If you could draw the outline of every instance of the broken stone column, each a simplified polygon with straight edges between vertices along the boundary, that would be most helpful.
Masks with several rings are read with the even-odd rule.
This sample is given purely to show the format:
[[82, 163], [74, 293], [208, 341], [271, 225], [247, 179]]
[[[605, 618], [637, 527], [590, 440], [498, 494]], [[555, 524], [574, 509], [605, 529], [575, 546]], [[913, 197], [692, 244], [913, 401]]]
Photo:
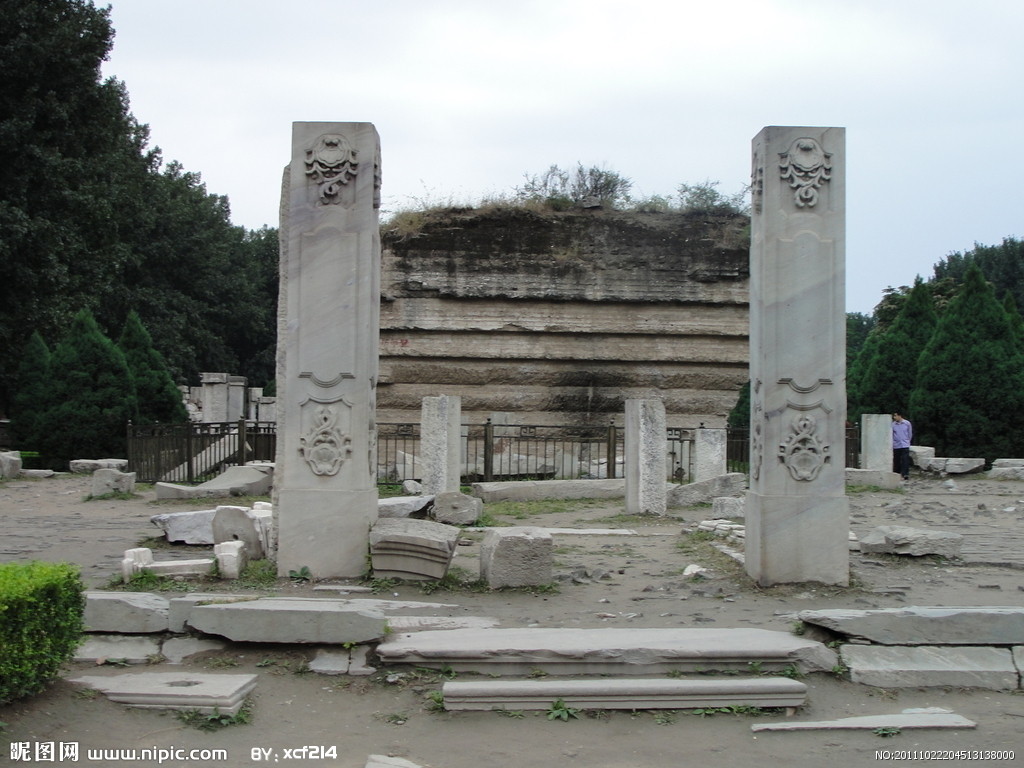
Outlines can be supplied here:
[[228, 384], [229, 375], [224, 372], [203, 372], [200, 374], [202, 389], [201, 399], [202, 405], [202, 422], [207, 423], [228, 422], [229, 401]]
[[421, 482], [424, 494], [433, 495], [458, 492], [460, 488], [461, 444], [461, 397], [442, 395], [423, 398], [421, 407], [420, 450]]
[[706, 480], [726, 474], [727, 470], [727, 431], [723, 429], [710, 429], [702, 427], [694, 431], [693, 482]]
[[380, 140], [372, 123], [294, 123], [291, 161], [285, 173], [282, 204], [278, 363], [278, 434], [274, 505], [278, 571], [283, 576], [306, 565], [315, 578], [359, 576], [365, 569], [369, 529], [377, 517], [375, 396], [378, 368], [380, 244], [379, 229]]
[[750, 487], [746, 508], [746, 571], [761, 585], [810, 581], [846, 585], [849, 579], [848, 544], [848, 503], [845, 493], [845, 195], [845, 128], [765, 127], [753, 140], [752, 214], [750, 299], [751, 399]]
[[666, 413], [663, 401], [651, 399], [628, 399], [625, 404], [625, 506], [627, 514], [665, 515], [667, 507], [666, 463], [667, 459]]
[[868, 470], [891, 472], [893, 464], [892, 429], [892, 417], [888, 414], [861, 414], [861, 469]]
[[114, 493], [134, 493], [136, 477], [136, 473], [127, 473], [114, 469], [103, 468], [95, 470], [91, 478], [91, 496], [96, 497]]

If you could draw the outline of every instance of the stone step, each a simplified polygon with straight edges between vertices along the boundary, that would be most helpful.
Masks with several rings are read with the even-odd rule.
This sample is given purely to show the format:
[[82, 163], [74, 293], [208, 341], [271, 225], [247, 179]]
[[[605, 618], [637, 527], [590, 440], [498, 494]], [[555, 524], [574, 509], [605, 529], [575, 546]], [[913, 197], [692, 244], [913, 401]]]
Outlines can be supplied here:
[[1016, 663], [1024, 663], [1024, 646], [1020, 651], [986, 646], [894, 646], [849, 644], [841, 646], [840, 653], [853, 682], [882, 688], [933, 687], [979, 688], [994, 690], [1013, 690], [1020, 688], [1020, 673]]
[[786, 678], [759, 678], [679, 679], [613, 679], [448, 681], [443, 686], [444, 708], [451, 711], [504, 709], [519, 710], [547, 710], [555, 699], [562, 699], [567, 706], [585, 709], [686, 709], [706, 707], [748, 706], [755, 707], [797, 707], [806, 703], [807, 687], [802, 682]]
[[82, 676], [69, 681], [86, 685], [103, 693], [112, 701], [142, 708], [196, 710], [205, 714], [219, 713], [233, 716], [238, 713], [248, 695], [256, 686], [257, 674], [204, 674], [183, 671], [170, 673], [130, 673], [108, 676]]
[[377, 647], [377, 653], [385, 664], [412, 664], [418, 666], [510, 675], [526, 675], [537, 669], [552, 674], [578, 675], [595, 674], [617, 675], [642, 673], [648, 676], [676, 671], [779, 670], [791, 665], [802, 673], [831, 670], [839, 661], [835, 652], [818, 642], [783, 632], [752, 628], [593, 628], [497, 628], [493, 629], [465, 629], [393, 634]]
[[751, 730], [755, 732], [770, 731], [823, 730], [876, 730], [881, 728], [904, 729], [972, 729], [977, 727], [976, 723], [952, 712], [934, 708], [917, 710], [909, 709], [897, 714], [856, 716], [826, 721], [791, 721], [776, 723], [761, 723], [752, 725]]
[[954, 607], [934, 607], [908, 606], [903, 608], [864, 610], [852, 609], [811, 610], [799, 612], [798, 618], [805, 623], [820, 627], [843, 636], [862, 638], [874, 643], [890, 645], [1001, 645], [1005, 646], [1024, 645], [1024, 607], [1000, 606]]
[[272, 598], [236, 602], [194, 605], [189, 612], [188, 625], [203, 633], [222, 636], [230, 640], [245, 642], [335, 644], [368, 642], [383, 637], [386, 633], [387, 618], [381, 611], [352, 605], [350, 601], [333, 600]]

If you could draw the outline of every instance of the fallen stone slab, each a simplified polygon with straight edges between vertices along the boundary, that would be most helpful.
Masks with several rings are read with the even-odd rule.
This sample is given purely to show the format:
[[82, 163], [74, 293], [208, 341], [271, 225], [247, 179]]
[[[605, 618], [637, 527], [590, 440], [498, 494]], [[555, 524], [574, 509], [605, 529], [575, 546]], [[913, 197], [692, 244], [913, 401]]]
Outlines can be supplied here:
[[161, 653], [161, 643], [158, 638], [142, 635], [86, 635], [82, 643], [75, 652], [74, 661], [81, 662], [102, 663], [107, 660], [118, 661], [129, 664], [148, 664]]
[[259, 598], [252, 595], [244, 595], [225, 593], [188, 593], [184, 595], [169, 598], [168, 632], [181, 634], [187, 631], [187, 622], [193, 608], [201, 604], [215, 604], [234, 602], [252, 601]]
[[995, 466], [987, 473], [988, 479], [999, 480], [1024, 480], [1024, 466]]
[[462, 526], [475, 524], [483, 512], [483, 502], [480, 498], [457, 492], [446, 492], [435, 495], [431, 515], [436, 521], [445, 524]]
[[697, 680], [642, 678], [638, 679], [606, 678], [601, 679], [449, 681], [443, 684], [444, 709], [452, 711], [505, 709], [520, 710], [548, 710], [555, 699], [562, 699], [566, 705], [583, 709], [687, 709], [707, 707], [745, 706], [768, 707], [798, 707], [806, 702], [807, 685], [789, 678], [756, 678], [705, 679]]
[[616, 499], [625, 497], [625, 478], [600, 480], [567, 480], [519, 481], [475, 483], [471, 486], [473, 495], [481, 499], [485, 504], [498, 501], [524, 501], [554, 499]]
[[121, 471], [125, 470], [128, 464], [128, 459], [123, 459], [110, 458], [106, 459], [78, 459], [69, 461], [69, 469], [71, 473], [80, 474], [90, 474], [100, 469], [113, 469]]
[[383, 663], [410, 664], [434, 668], [449, 666], [454, 670], [504, 674], [527, 674], [536, 668], [552, 674], [663, 674], [674, 671], [748, 670], [752, 663], [767, 671], [777, 670], [793, 664], [800, 672], [830, 671], [838, 661], [837, 654], [823, 644], [784, 632], [750, 628], [496, 628], [391, 634], [378, 646], [377, 652]]
[[849, 609], [807, 610], [797, 614], [801, 621], [847, 637], [861, 638], [870, 642], [888, 645], [1006, 645], [1024, 644], [1024, 607], [983, 606], [979, 607], [931, 607], [910, 606], [903, 608], [865, 610]]
[[716, 497], [712, 500], [712, 509], [713, 517], [718, 519], [741, 520], [745, 519], [745, 500], [741, 498], [726, 496]]
[[140, 708], [159, 709], [196, 710], [205, 714], [219, 713], [233, 716], [240, 710], [247, 696], [256, 686], [257, 674], [201, 674], [182, 671], [169, 673], [148, 672], [144, 673], [131, 673], [109, 676], [84, 676], [71, 679], [70, 682], [86, 685], [103, 693], [112, 701]]
[[155, 483], [156, 496], [157, 500], [168, 499], [191, 499], [236, 496], [259, 496], [269, 494], [273, 480], [274, 464], [246, 464], [248, 465], [229, 467], [219, 476], [202, 484], [191, 486], [162, 482]]
[[383, 518], [411, 518], [422, 519], [426, 517], [434, 501], [434, 495], [413, 495], [384, 498], [378, 499], [378, 517]]
[[453, 557], [460, 532], [460, 528], [426, 520], [402, 519], [379, 519], [371, 529], [369, 538], [371, 565], [375, 576], [419, 580], [438, 579], [443, 578]]
[[982, 472], [984, 470], [985, 458], [947, 458], [945, 463], [944, 470], [947, 474], [970, 474]]
[[172, 637], [162, 641], [161, 654], [168, 663], [174, 665], [181, 664], [184, 659], [206, 652], [223, 650], [227, 646], [224, 642], [209, 638], [179, 637]]
[[964, 538], [959, 534], [949, 532], [901, 526], [886, 526], [876, 527], [859, 538], [860, 552], [867, 554], [874, 553], [908, 555], [913, 556], [936, 555], [948, 558], [955, 558], [959, 556]]
[[58, 473], [53, 470], [47, 469], [22, 469], [20, 472], [20, 478], [43, 479], [55, 477]]
[[165, 598], [151, 593], [141, 592], [109, 592], [90, 590], [84, 592], [85, 603], [83, 619], [86, 632], [122, 633], [127, 634], [165, 632], [168, 628], [169, 601]]
[[845, 468], [845, 481], [847, 485], [870, 486], [891, 490], [899, 488], [901, 483], [901, 477], [898, 473], [880, 470], [868, 470]]
[[319, 674], [332, 675], [366, 676], [375, 673], [376, 669], [368, 664], [369, 646], [360, 645], [349, 649], [320, 648], [316, 654], [309, 664], [309, 669]]
[[252, 600], [243, 602], [197, 605], [190, 612], [188, 625], [203, 633], [221, 636], [234, 641], [276, 643], [325, 644], [361, 643], [381, 638], [387, 633], [387, 619], [381, 611], [349, 605], [346, 601], [311, 599], [302, 600], [278, 598]]
[[825, 721], [793, 721], [753, 724], [750, 729], [755, 732], [813, 730], [875, 730], [881, 728], [897, 728], [901, 730], [922, 729], [976, 729], [976, 723], [962, 716], [946, 711], [928, 711], [904, 710], [904, 713], [894, 714], [857, 716]]
[[491, 588], [514, 587], [549, 584], [553, 577], [553, 548], [551, 535], [541, 528], [528, 526], [517, 526], [504, 528], [492, 528], [485, 536], [480, 547], [480, 576]]
[[493, 617], [470, 616], [460, 617], [430, 616], [390, 616], [388, 620], [389, 626], [393, 632], [410, 632], [432, 630], [471, 629], [475, 628], [479, 629], [495, 627], [500, 623], [498, 619]]
[[91, 496], [96, 497], [117, 493], [134, 493], [136, 477], [136, 473], [127, 473], [113, 468], [105, 468], [94, 471], [91, 478]]
[[214, 545], [212, 522], [217, 509], [211, 509], [158, 514], [151, 517], [150, 521], [163, 531], [168, 542], [195, 545]]
[[717, 477], [684, 485], [673, 485], [668, 489], [667, 500], [668, 506], [673, 508], [686, 507], [704, 503], [712, 503], [715, 497], [732, 496], [742, 492], [746, 489], [747, 481], [746, 475], [742, 473], [728, 473]]
[[840, 647], [840, 654], [853, 682], [882, 688], [939, 687], [979, 688], [993, 690], [1014, 690], [1019, 688], [1019, 674], [1010, 650], [1003, 648], [968, 646], [893, 646], [848, 644]]

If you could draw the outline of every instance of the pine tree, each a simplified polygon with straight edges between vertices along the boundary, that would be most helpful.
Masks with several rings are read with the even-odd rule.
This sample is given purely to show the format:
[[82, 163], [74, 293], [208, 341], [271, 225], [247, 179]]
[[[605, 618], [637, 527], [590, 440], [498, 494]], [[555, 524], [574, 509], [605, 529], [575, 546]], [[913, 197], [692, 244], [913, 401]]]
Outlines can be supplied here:
[[937, 321], [930, 291], [922, 280], [918, 279], [892, 324], [878, 340], [874, 357], [869, 361], [858, 386], [858, 403], [863, 413], [890, 413], [896, 411], [907, 415], [910, 394], [916, 385], [919, 358], [934, 332]]
[[137, 411], [134, 385], [123, 353], [101, 330], [89, 310], [81, 310], [75, 317], [64, 339], [58, 344], [51, 357], [49, 385], [40, 416], [41, 426], [40, 449], [46, 462], [53, 468], [65, 468], [68, 461], [77, 458], [125, 457], [127, 423], [137, 417]]
[[50, 351], [41, 335], [35, 330], [26, 344], [17, 373], [17, 394], [12, 403], [11, 422], [12, 436], [17, 447], [27, 450], [37, 450], [40, 434], [40, 416], [42, 407], [46, 400], [46, 392], [50, 382]]
[[1024, 359], [1008, 316], [978, 267], [972, 264], [967, 270], [960, 290], [949, 304], [919, 360], [917, 384], [910, 397], [910, 415], [915, 427], [915, 443], [934, 446], [940, 455], [963, 457], [983, 457], [989, 460], [1020, 455], [1023, 448], [1020, 430], [1024, 424]]
[[132, 311], [128, 316], [118, 344], [123, 353], [134, 382], [138, 406], [138, 424], [163, 423], [184, 423], [188, 421], [188, 415], [182, 403], [181, 393], [173, 381], [163, 357], [155, 348], [151, 337], [136, 312]]

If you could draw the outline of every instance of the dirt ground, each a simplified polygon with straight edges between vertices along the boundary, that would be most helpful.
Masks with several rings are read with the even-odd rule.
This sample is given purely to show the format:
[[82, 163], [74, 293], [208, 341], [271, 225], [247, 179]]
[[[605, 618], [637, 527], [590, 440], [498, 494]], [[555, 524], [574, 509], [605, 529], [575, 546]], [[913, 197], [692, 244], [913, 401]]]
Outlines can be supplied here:
[[[857, 685], [828, 674], [807, 675], [808, 703], [791, 719], [818, 720], [868, 714], [892, 714], [911, 707], [943, 706], [978, 723], [976, 730], [905, 731], [888, 739], [866, 732], [752, 733], [752, 723], [787, 719], [781, 711], [760, 715], [633, 712], [587, 713], [565, 722], [527, 711], [521, 718], [492, 712], [431, 712], [428, 694], [441, 688], [437, 675], [413, 674], [389, 683], [385, 673], [363, 678], [329, 677], [304, 671], [305, 649], [235, 645], [185, 661], [187, 669], [258, 673], [249, 722], [206, 733], [179, 721], [175, 714], [127, 708], [61, 680], [39, 696], [0, 708], [0, 765], [26, 765], [11, 758], [8, 742], [78, 742], [80, 764], [89, 748], [227, 749], [228, 760], [190, 762], [194, 765], [248, 766], [269, 761], [264, 751], [257, 760], [253, 750], [274, 750], [269, 762], [298, 765], [314, 758], [286, 759], [284, 751], [306, 746], [336, 747], [337, 758], [314, 763], [362, 768], [368, 754], [388, 754], [434, 768], [575, 765], [591, 768], [759, 765], [773, 760], [784, 766], [875, 765], [877, 750], [1012, 749], [1024, 761], [1024, 694], [973, 690], [939, 689], [881, 689]], [[759, 590], [734, 562], [682, 531], [712, 513], [707, 506], [672, 511], [672, 516], [654, 521], [625, 517], [621, 506], [598, 501], [488, 507], [494, 518], [507, 523], [563, 527], [631, 528], [636, 536], [556, 535], [557, 592], [517, 592], [439, 591], [426, 596], [416, 584], [390, 588], [380, 595], [456, 604], [449, 614], [493, 616], [504, 626], [752, 626], [788, 631], [799, 610], [844, 607], [1024, 605], [1024, 483], [988, 481], [984, 476], [957, 478], [951, 487], [942, 478], [914, 477], [900, 493], [865, 489], [851, 493], [851, 529], [859, 535], [881, 524], [902, 524], [965, 534], [963, 561], [850, 554], [854, 587], [839, 589], [807, 584]], [[195, 503], [156, 503], [150, 490], [131, 500], [86, 500], [88, 477], [64, 476], [0, 483], [0, 561], [61, 560], [79, 564], [88, 587], [102, 587], [118, 572], [123, 551], [158, 533], [148, 517], [161, 512], [203, 508]], [[475, 575], [478, 534], [467, 534], [454, 564]], [[117, 667], [73, 665], [67, 675], [121, 673]], [[708, 579], [694, 581], [681, 575], [692, 562], [711, 568]], [[158, 559], [197, 555], [196, 548], [170, 547], [156, 552]], [[311, 595], [311, 588], [282, 580], [276, 586], [277, 593]], [[151, 766], [157, 761], [122, 761], [99, 764]], [[975, 760], [972, 765], [1005, 765], [1014, 761]], [[161, 663], [150, 669], [182, 669]]]

